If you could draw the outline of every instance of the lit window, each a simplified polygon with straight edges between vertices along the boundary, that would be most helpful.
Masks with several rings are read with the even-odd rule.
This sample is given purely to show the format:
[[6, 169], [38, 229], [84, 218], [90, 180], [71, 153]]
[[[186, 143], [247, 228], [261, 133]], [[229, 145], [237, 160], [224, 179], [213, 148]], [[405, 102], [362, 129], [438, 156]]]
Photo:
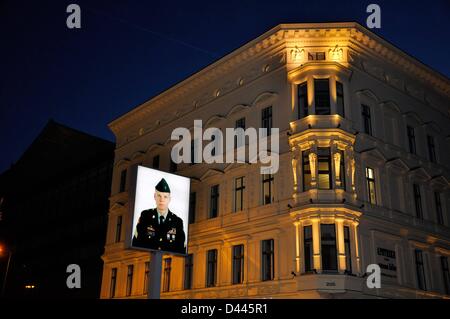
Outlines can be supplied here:
[[368, 200], [371, 204], [375, 204], [377, 203], [376, 198], [376, 193], [375, 176], [374, 171], [372, 168], [366, 167], [366, 177], [368, 196]]
[[319, 189], [331, 189], [331, 170], [330, 149], [328, 148], [318, 148], [318, 185]]

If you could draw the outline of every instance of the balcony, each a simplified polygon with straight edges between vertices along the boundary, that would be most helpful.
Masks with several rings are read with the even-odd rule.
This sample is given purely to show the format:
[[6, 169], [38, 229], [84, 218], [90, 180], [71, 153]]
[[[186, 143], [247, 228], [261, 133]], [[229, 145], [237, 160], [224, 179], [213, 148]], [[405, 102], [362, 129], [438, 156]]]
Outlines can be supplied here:
[[303, 132], [309, 129], [328, 129], [330, 130], [335, 129], [339, 129], [349, 133], [354, 134], [355, 131], [352, 127], [352, 122], [344, 118], [337, 114], [331, 115], [310, 115], [298, 120], [291, 122], [290, 125], [292, 136]]

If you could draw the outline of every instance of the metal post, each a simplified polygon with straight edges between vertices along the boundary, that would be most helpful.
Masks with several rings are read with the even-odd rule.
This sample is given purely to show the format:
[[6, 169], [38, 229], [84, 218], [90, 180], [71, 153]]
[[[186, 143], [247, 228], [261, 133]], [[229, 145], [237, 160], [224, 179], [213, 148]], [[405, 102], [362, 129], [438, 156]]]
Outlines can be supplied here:
[[160, 299], [161, 280], [162, 266], [162, 252], [158, 251], [150, 252], [150, 261], [148, 277], [148, 283], [149, 281], [148, 290], [148, 299]]
[[4, 279], [2, 287], [2, 297], [5, 297], [6, 285], [8, 273], [10, 265], [10, 264], [12, 253], [10, 250], [8, 256], [9, 254], [7, 265]]

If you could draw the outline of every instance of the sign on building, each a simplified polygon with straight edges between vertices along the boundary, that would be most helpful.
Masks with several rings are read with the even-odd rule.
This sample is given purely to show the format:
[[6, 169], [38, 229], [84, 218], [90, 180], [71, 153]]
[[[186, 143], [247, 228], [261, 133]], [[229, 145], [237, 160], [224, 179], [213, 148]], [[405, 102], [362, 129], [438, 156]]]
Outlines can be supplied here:
[[155, 251], [160, 251], [175, 254], [187, 254], [189, 202], [190, 188], [190, 179], [188, 178], [141, 166], [137, 166], [133, 177], [134, 183], [130, 198], [130, 207], [132, 214], [132, 227], [128, 239], [128, 248]]

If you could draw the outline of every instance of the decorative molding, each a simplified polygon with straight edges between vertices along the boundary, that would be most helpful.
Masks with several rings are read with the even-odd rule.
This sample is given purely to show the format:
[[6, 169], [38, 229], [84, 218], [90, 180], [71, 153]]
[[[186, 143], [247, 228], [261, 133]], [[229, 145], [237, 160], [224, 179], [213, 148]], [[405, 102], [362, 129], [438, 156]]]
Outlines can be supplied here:
[[[362, 51], [358, 53], [349, 51], [347, 55], [352, 64], [370, 73], [384, 81], [398, 88], [403, 86], [401, 79], [385, 74], [382, 68], [374, 63], [364, 60], [363, 53], [377, 57], [382, 61], [388, 61], [408, 74], [414, 79], [419, 79], [435, 89], [446, 97], [450, 97], [450, 80], [417, 61], [367, 29], [356, 23], [322, 23], [318, 24], [281, 24], [214, 63], [113, 121], [108, 126], [117, 136], [123, 128], [131, 125], [136, 121], [174, 103], [177, 99], [184, 98], [192, 92], [206, 86], [214, 80], [219, 79], [225, 74], [229, 74], [231, 70], [238, 69], [250, 61], [269, 53], [279, 47], [286, 47], [287, 43], [300, 40], [312, 41], [312, 44], [326, 41], [329, 42], [336, 38], [349, 40], [348, 46]], [[269, 72], [277, 69], [274, 65], [283, 65], [286, 61], [286, 52], [290, 59], [302, 52], [297, 46], [298, 51], [284, 52], [279, 52], [269, 57], [270, 63], [264, 61], [253, 68], [245, 78], [265, 75], [260, 66], [268, 65]], [[430, 101], [420, 90], [411, 85], [407, 85], [406, 93]], [[205, 92], [203, 101], [202, 98], [196, 99], [197, 107], [214, 98], [210, 93]], [[232, 86], [231, 82], [221, 86], [226, 88], [239, 87], [239, 85]], [[339, 47], [335, 46], [329, 53], [336, 49], [340, 53]], [[176, 116], [178, 112], [174, 112], [169, 116]], [[162, 122], [170, 120], [168, 115]]]

